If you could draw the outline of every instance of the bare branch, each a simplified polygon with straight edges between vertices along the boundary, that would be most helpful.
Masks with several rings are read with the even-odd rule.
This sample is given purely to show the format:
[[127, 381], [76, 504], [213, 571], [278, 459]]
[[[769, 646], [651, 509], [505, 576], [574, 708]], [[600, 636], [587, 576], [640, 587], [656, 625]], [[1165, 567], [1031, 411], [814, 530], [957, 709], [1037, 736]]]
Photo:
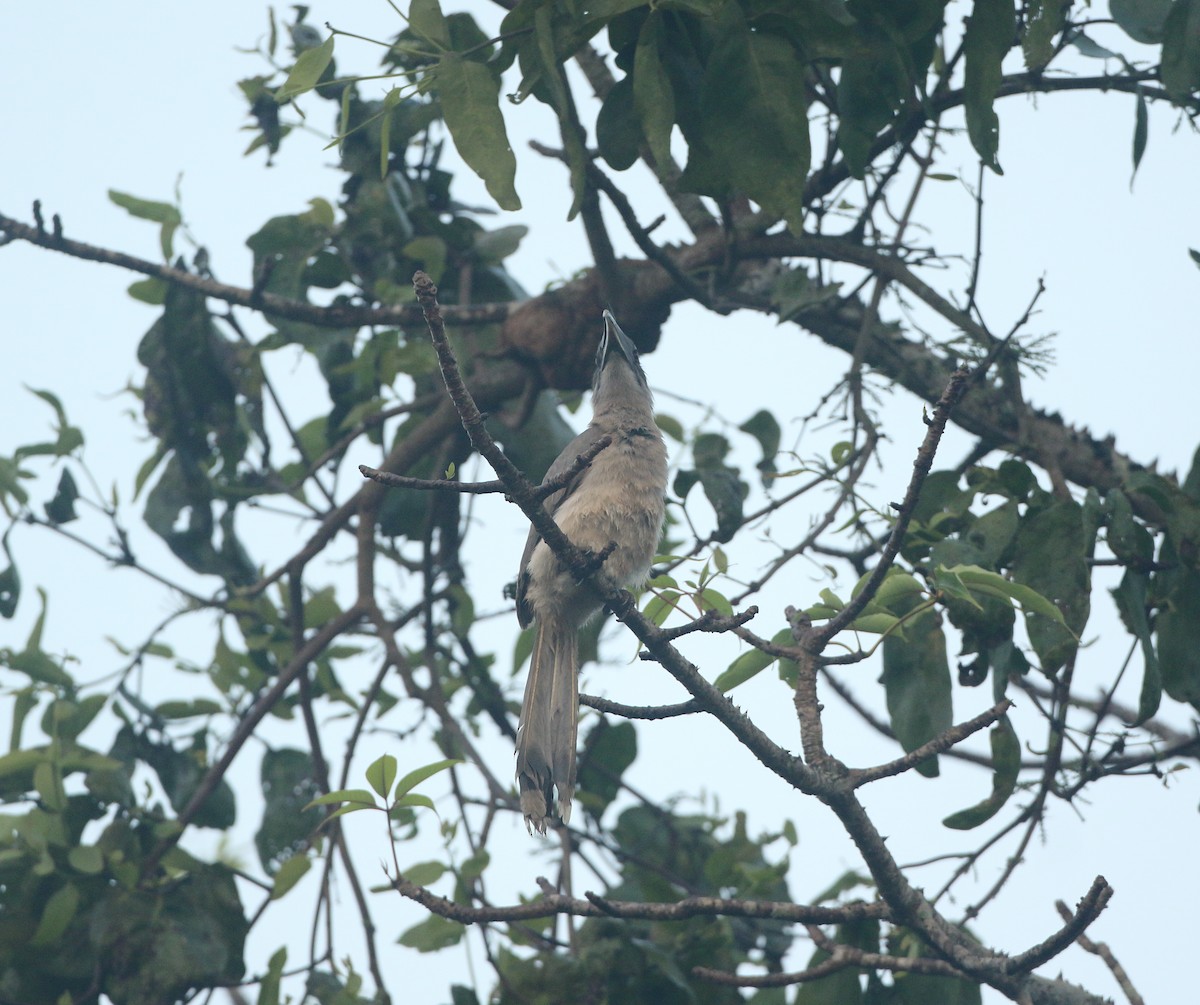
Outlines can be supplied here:
[[952, 727], [926, 743], [916, 748], [904, 756], [886, 764], [864, 769], [852, 769], [849, 774], [849, 782], [855, 788], [883, 778], [897, 775], [914, 768], [929, 757], [948, 750], [966, 738], [999, 720], [1014, 705], [1009, 699], [1003, 699], [991, 708], [970, 720]]
[[550, 883], [543, 887], [543, 896], [540, 900], [508, 906], [471, 907], [439, 896], [401, 877], [393, 877], [392, 885], [398, 892], [442, 917], [465, 924], [525, 921], [561, 915], [666, 921], [705, 916], [745, 917], [818, 924], [835, 924], [871, 918], [886, 919], [890, 916], [887, 906], [881, 902], [857, 902], [835, 907], [812, 906], [785, 902], [747, 900], [713, 897], [689, 897], [673, 902], [614, 901], [589, 893], [582, 899], [556, 893]]

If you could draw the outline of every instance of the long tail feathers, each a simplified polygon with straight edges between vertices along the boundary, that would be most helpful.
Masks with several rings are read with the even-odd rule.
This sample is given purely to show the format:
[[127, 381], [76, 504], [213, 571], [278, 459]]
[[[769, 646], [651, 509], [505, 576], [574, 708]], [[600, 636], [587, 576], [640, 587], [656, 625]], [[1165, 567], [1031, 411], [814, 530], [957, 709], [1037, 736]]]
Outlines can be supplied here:
[[575, 782], [578, 703], [578, 650], [577, 629], [546, 626], [539, 621], [526, 685], [516, 747], [516, 771], [522, 811], [528, 828], [543, 835], [556, 821], [550, 810], [557, 790], [557, 816], [565, 824], [569, 819]]

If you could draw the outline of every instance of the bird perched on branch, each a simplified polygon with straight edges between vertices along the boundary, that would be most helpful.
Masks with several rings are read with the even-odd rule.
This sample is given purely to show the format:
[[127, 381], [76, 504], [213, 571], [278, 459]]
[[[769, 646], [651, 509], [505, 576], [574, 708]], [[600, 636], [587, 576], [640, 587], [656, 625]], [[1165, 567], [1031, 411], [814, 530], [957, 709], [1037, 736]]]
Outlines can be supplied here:
[[[563, 475], [604, 435], [613, 440], [584, 469], [543, 501], [546, 509], [574, 545], [605, 557], [599, 574], [618, 586], [638, 585], [646, 578], [661, 534], [667, 478], [667, 451], [654, 418], [652, 396], [635, 347], [607, 310], [592, 382], [592, 423], [565, 447], [546, 473], [547, 481]], [[517, 739], [516, 755], [521, 807], [528, 828], [543, 833], [558, 820], [568, 821], [575, 782], [578, 714], [578, 631], [602, 606], [594, 590], [561, 564], [535, 529], [531, 528], [521, 561], [516, 592], [519, 625], [537, 624]]]

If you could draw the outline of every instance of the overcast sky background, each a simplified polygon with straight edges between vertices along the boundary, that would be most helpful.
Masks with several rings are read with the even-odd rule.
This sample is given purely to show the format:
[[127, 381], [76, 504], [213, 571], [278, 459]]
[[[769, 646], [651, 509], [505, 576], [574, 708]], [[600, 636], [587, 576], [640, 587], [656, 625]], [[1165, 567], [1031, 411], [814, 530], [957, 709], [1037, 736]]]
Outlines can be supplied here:
[[[108, 201], [108, 188], [169, 202], [179, 175], [186, 221], [223, 281], [247, 284], [251, 258], [243, 240], [271, 216], [301, 211], [314, 195], [336, 202], [341, 179], [325, 146], [334, 106], [311, 105], [313, 135], [292, 135], [272, 168], [240, 155], [251, 137], [236, 80], [266, 71], [259, 57], [236, 52], [265, 35], [266, 7], [241, 0], [164, 4], [115, 0], [105, 5], [25, 4], [7, 11], [6, 101], [0, 105], [0, 211], [28, 220], [33, 199], [62, 217], [66, 235], [155, 260], [158, 233]], [[1001, 178], [989, 175], [980, 302], [992, 329], [1007, 332], [1044, 276], [1047, 288], [1031, 330], [1058, 332], [1055, 363], [1043, 380], [1026, 380], [1026, 397], [1099, 435], [1113, 433], [1122, 452], [1184, 474], [1200, 436], [1195, 397], [1197, 271], [1186, 250], [1200, 245], [1200, 205], [1195, 198], [1196, 137], [1167, 110], [1151, 109], [1150, 147], [1130, 191], [1133, 97], [1065, 95], [1007, 100], [1001, 112]], [[1091, 790], [1091, 806], [1051, 806], [1048, 830], [1001, 899], [976, 926], [994, 945], [1015, 952], [1055, 929], [1054, 898], [1074, 903], [1098, 873], [1107, 876], [1117, 894], [1091, 935], [1109, 942], [1148, 1001], [1175, 1001], [1186, 981], [1182, 913], [1196, 894], [1197, 782], [1191, 770], [1166, 789], [1153, 780], [1113, 782]], [[135, 276], [16, 243], [0, 249], [0, 454], [47, 435], [52, 412], [21, 386], [53, 389], [88, 436], [86, 457], [99, 483], [131, 497], [134, 473], [151, 450], [128, 416], [137, 403], [120, 389], [142, 378], [133, 353], [156, 312], [124, 294]], [[652, 384], [712, 404], [736, 424], [765, 403], [806, 415], [846, 362], [805, 332], [742, 313], [724, 318], [686, 307], [675, 310], [659, 350], [645, 360]], [[95, 679], [121, 665], [105, 634], [131, 645], [174, 608], [170, 596], [128, 571], [114, 571], [61, 539], [19, 528], [11, 539], [26, 588], [16, 620], [0, 624], [0, 646], [21, 646], [37, 613], [36, 585], [51, 593], [46, 646], [79, 657], [81, 678]], [[793, 898], [807, 900], [857, 858], [827, 812], [755, 773], [750, 757], [711, 728], [698, 739], [675, 721], [641, 733], [642, 753], [631, 778], [654, 797], [704, 790], [728, 809], [741, 805], [753, 776], [754, 833], [793, 818], [802, 836], [790, 878]], [[507, 266], [531, 293], [589, 263], [580, 226], [564, 221], [570, 198], [563, 170], [524, 149], [527, 136], [557, 137], [546, 110], [532, 100], [508, 111], [524, 210], [487, 226], [526, 222], [532, 232]], [[987, 775], [948, 766], [940, 784], [909, 777], [873, 787], [866, 802], [902, 862], [971, 846], [925, 821], [982, 799], [991, 786]], [[461, 949], [422, 957], [391, 942], [423, 916], [419, 907], [383, 893], [372, 900], [393, 987], [419, 1003], [446, 1000], [450, 981], [470, 983]], [[475, 519], [508, 542], [467, 569], [480, 609], [500, 610], [500, 586], [512, 576], [525, 530], [492, 499], [475, 504]], [[970, 251], [974, 206], [963, 185], [930, 184], [918, 215], [939, 248]], [[920, 403], [898, 394], [884, 415], [897, 464], [872, 476], [882, 498], [898, 497], [922, 432]], [[309, 21], [385, 39], [400, 27], [385, 0], [346, 0], [314, 7]], [[550, 866], [515, 821], [496, 854], [494, 889], [514, 895]], [[594, 672], [593, 688], [636, 703], [679, 700], [674, 684], [642, 664]], [[834, 752], [857, 764], [894, 754], [830, 700], [828, 735]], [[738, 693], [740, 702], [786, 743], [796, 730], [778, 683], [767, 673]], [[297, 890], [253, 936], [247, 965], [260, 968], [304, 904]], [[1050, 967], [1096, 991], [1120, 996], [1102, 964], [1074, 949]], [[1125, 654], [1119, 634], [1080, 660], [1099, 688]], [[351, 820], [365, 881], [387, 850], [368, 821]], [[816, 573], [767, 597], [764, 611], [812, 602], [820, 585]], [[304, 418], [320, 409], [303, 401], [314, 386], [303, 365], [276, 374]], [[339, 67], [372, 73], [378, 57], [371, 47], [338, 42]], [[244, 813], [257, 785], [257, 751], [247, 747], [237, 783]], [[963, 138], [944, 168], [975, 180], [975, 160]], [[157, 568], [177, 568], [151, 536], [137, 537], [139, 555]], [[501, 741], [485, 741], [496, 775], [507, 776], [512, 752]], [[963, 719], [987, 705], [987, 694], [956, 692], [956, 713]], [[252, 865], [253, 819], [246, 819], [231, 850]], [[482, 185], [465, 174], [455, 179], [460, 201], [483, 204]], [[212, 638], [197, 630], [176, 642], [204, 661]], [[496, 646], [502, 666], [517, 627], [500, 618]], [[476, 945], [474, 965], [481, 996], [493, 983]], [[1111, 602], [1099, 591], [1091, 631], [1111, 617]], [[661, 408], [695, 422], [697, 413], [659, 393]], [[967, 439], [951, 436], [941, 458], [956, 463]], [[983, 889], [1003, 864], [1002, 852], [979, 869]], [[807, 433], [798, 445], [809, 454], [828, 445], [820, 434]], [[497, 20], [488, 4], [444, 4], [481, 12], [485, 26]], [[435, 842], [424, 855], [402, 847], [402, 865], [438, 854]], [[301, 963], [308, 935], [296, 933], [290, 963]], [[644, 220], [658, 212], [649, 187], [639, 202]], [[37, 485], [34, 498], [50, 497], [56, 472]], [[788, 966], [801, 967], [809, 950], [801, 944]], [[303, 741], [274, 725], [277, 743]], [[785, 444], [795, 444], [802, 430], [785, 425]], [[876, 670], [867, 668], [859, 692], [871, 690]], [[364, 750], [357, 771], [387, 744]], [[289, 533], [277, 543], [280, 556], [296, 541]], [[683, 238], [673, 222], [658, 236]]]

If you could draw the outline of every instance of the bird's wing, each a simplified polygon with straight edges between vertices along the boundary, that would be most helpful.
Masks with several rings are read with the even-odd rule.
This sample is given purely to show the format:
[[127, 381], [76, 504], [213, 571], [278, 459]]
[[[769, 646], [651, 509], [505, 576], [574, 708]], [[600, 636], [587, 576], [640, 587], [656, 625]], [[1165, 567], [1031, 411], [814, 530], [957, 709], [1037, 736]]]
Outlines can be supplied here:
[[[547, 470], [543, 481], [553, 480], [571, 467], [581, 455], [591, 448], [604, 434], [595, 427], [590, 426], [570, 441]], [[528, 584], [528, 565], [533, 552], [541, 538], [536, 529], [531, 526], [519, 567], [516, 592], [516, 600], [519, 625], [526, 628], [533, 618], [526, 598]], [[585, 467], [574, 476], [566, 485], [552, 493], [543, 500], [543, 505], [552, 518], [564, 501], [572, 495], [583, 481], [590, 469]]]

